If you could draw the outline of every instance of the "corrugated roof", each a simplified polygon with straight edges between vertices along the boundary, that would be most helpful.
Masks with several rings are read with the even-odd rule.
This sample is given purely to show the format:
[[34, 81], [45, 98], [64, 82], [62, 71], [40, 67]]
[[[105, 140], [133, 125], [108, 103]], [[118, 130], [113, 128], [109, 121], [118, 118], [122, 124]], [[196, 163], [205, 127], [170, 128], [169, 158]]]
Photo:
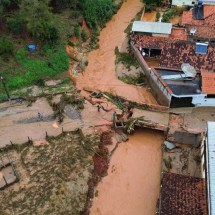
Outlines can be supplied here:
[[208, 122], [208, 139], [207, 143], [208, 153], [208, 164], [209, 188], [209, 205], [210, 215], [214, 215], [215, 213], [215, 182], [214, 184], [215, 178], [215, 122]]
[[215, 0], [202, 0], [199, 2], [202, 2], [204, 4], [215, 4]]
[[201, 73], [202, 79], [202, 92], [206, 94], [215, 94], [215, 73], [211, 72], [203, 72]]
[[180, 6], [184, 6], [191, 5], [189, 6], [193, 5], [195, 5], [191, 3], [195, 2], [195, 3], [198, 1], [194, 0], [172, 0], [172, 5]]
[[153, 33], [158, 34], [171, 34], [172, 26], [172, 24], [170, 23], [154, 22], [135, 21], [134, 20], [132, 27], [132, 31], [135, 32]]

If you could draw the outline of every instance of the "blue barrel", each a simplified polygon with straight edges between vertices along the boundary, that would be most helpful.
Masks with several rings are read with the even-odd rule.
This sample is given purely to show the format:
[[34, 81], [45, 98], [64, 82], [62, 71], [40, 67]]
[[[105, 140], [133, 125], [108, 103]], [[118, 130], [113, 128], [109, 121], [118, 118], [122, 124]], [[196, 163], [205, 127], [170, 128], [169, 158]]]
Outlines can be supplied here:
[[36, 51], [36, 45], [34, 44], [29, 44], [28, 47], [29, 52], [33, 53], [34, 52]]

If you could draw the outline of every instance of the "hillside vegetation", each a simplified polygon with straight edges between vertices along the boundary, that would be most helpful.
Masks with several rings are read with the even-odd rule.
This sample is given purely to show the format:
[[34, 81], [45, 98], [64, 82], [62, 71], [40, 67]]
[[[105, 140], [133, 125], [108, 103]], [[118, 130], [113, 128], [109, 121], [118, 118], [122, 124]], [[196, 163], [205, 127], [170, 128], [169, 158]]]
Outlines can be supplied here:
[[[69, 59], [65, 50], [65, 46], [72, 35], [85, 42], [89, 39], [94, 40], [99, 31], [118, 9], [113, 0], [64, 0], [60, 1], [56, 0], [1, 0], [0, 5], [0, 73], [4, 78], [7, 87], [10, 91], [35, 84], [43, 86], [44, 80], [58, 76], [69, 69]], [[36, 52], [30, 53], [27, 48], [29, 44], [36, 44]], [[6, 98], [2, 85], [0, 83], [0, 101]], [[82, 25], [84, 18], [91, 33], [86, 32]]]

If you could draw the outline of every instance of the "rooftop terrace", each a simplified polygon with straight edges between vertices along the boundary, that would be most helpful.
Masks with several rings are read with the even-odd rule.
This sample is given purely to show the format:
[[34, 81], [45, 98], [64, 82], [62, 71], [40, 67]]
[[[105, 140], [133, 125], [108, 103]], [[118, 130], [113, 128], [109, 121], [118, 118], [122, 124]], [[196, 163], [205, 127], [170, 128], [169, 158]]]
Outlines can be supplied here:
[[201, 90], [200, 85], [200, 77], [198, 76], [194, 79], [185, 80], [185, 73], [184, 75], [183, 71], [177, 70], [164, 69], [160, 68], [156, 68], [156, 71], [165, 82], [174, 94], [179, 95], [183, 95], [198, 94], [200, 91]]

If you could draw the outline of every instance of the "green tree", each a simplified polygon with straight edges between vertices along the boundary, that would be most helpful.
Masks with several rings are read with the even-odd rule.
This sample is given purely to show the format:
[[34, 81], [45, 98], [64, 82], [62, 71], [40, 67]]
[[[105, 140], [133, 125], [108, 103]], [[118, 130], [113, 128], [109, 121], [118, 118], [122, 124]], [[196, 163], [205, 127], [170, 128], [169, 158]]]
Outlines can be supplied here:
[[10, 31], [15, 35], [20, 35], [25, 32], [26, 32], [26, 23], [22, 16], [21, 17], [18, 13], [18, 15], [14, 15], [10, 17], [9, 16], [6, 20], [6, 22]]
[[74, 30], [74, 34], [78, 39], [80, 36], [80, 26], [75, 26]]
[[85, 30], [83, 29], [81, 33], [81, 37], [84, 43], [85, 42], [86, 42], [88, 38], [88, 36]]
[[35, 38], [46, 39], [44, 38], [47, 32], [47, 29], [51, 20], [52, 16], [49, 6], [49, 0], [30, 0], [32, 1], [26, 0], [22, 0], [20, 6], [20, 15], [23, 16], [24, 20], [26, 21], [27, 25], [28, 32], [32, 34], [32, 36], [37, 37]]
[[9, 11], [13, 10], [18, 9], [18, 5], [19, 7], [20, 0], [0, 0], [0, 4], [3, 10], [5, 11]]
[[50, 2], [50, 6], [53, 8], [54, 12], [60, 12], [65, 9], [68, 8], [70, 8], [77, 9], [79, 6], [80, 1], [78, 0], [60, 0], [62, 1], [56, 0], [51, 0]]
[[90, 28], [95, 29], [96, 29], [100, 26], [103, 27], [106, 22], [110, 19], [116, 10], [116, 6], [113, 0], [81, 0], [81, 4], [84, 14], [86, 21]]

